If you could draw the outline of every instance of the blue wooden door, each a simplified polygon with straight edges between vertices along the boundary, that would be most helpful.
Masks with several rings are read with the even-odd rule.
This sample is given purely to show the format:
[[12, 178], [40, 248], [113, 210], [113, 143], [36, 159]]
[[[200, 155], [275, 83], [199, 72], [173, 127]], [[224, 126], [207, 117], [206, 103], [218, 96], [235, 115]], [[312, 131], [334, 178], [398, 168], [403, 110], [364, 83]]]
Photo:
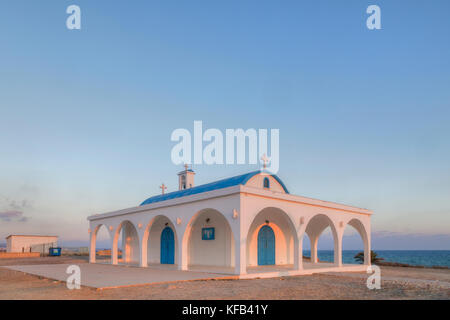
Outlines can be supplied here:
[[275, 237], [273, 229], [269, 226], [265, 225], [260, 230], [258, 234], [258, 265], [275, 265]]
[[167, 227], [162, 231], [161, 236], [161, 245], [160, 260], [161, 264], [174, 264], [174, 249], [175, 245], [174, 240], [174, 235], [173, 230], [169, 227]]

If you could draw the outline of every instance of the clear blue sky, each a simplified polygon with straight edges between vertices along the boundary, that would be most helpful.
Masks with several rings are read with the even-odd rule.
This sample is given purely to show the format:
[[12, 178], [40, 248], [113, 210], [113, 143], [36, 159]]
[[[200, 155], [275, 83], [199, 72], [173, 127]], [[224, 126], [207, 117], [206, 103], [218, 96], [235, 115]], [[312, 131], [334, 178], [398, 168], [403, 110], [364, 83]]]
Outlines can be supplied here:
[[[120, 1], [54, 0], [38, 1], [6, 0], [0, 3], [0, 214], [0, 239], [11, 233], [57, 233], [66, 243], [87, 242], [87, 215], [136, 205], [150, 195], [158, 193], [162, 181], [175, 191], [177, 167], [170, 162], [170, 133], [177, 128], [192, 129], [194, 120], [202, 120], [206, 128], [280, 128], [280, 175], [292, 193], [369, 208], [375, 211], [373, 219], [374, 247], [384, 249], [450, 249], [450, 40], [450, 1], [330, 1]], [[196, 166], [196, 184], [256, 169], [250, 166]], [[82, 11], [82, 31], [69, 31], [65, 26], [67, 6], [78, 4]], [[382, 14], [382, 30], [371, 31], [366, 28], [366, 9], [369, 4], [379, 4]]]

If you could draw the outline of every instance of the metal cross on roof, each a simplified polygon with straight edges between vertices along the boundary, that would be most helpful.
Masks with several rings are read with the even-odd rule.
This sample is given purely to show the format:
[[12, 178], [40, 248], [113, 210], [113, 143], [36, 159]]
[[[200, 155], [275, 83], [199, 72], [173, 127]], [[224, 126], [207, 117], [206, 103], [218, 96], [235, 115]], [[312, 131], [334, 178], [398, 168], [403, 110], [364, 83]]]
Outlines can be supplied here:
[[165, 194], [165, 191], [167, 188], [163, 182], [162, 185], [160, 187], [162, 190], [162, 194]]
[[263, 154], [262, 158], [261, 156], [261, 160], [263, 163], [263, 168], [266, 169], [267, 165], [270, 161], [270, 157], [269, 159], [266, 154]]

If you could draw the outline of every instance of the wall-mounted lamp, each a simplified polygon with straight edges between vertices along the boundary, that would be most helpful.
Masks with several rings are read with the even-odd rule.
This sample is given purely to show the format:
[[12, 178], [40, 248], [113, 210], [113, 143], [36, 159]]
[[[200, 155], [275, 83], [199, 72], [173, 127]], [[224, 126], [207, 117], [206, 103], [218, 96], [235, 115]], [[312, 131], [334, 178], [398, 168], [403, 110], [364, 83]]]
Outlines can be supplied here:
[[304, 224], [304, 217], [300, 217], [300, 224]]
[[139, 223], [138, 226], [139, 229], [141, 229], [143, 225], [141, 224], [143, 223]]
[[207, 218], [206, 221], [206, 223], [209, 223], [210, 222], [210, 218]]
[[113, 229], [113, 226], [111, 226], [109, 227], [110, 231], [113, 231], [114, 227]]
[[265, 220], [265, 223], [268, 224], [269, 224], [269, 220]]
[[177, 218], [176, 221], [177, 225], [180, 225], [182, 221], [181, 218]]

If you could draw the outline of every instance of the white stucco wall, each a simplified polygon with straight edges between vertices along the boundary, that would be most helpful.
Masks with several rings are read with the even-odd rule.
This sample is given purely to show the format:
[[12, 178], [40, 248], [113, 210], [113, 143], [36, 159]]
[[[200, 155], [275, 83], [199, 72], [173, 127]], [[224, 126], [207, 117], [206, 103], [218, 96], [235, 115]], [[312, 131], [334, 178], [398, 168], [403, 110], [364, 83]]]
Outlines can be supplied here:
[[[189, 254], [189, 265], [198, 265], [225, 266], [229, 267], [234, 266], [234, 239], [227, 221], [218, 211], [212, 210], [207, 210], [199, 215], [193, 225], [191, 232], [188, 246]], [[202, 240], [202, 228], [209, 228], [211, 227], [215, 228], [215, 240]], [[210, 219], [210, 221], [206, 223], [206, 219]]]

